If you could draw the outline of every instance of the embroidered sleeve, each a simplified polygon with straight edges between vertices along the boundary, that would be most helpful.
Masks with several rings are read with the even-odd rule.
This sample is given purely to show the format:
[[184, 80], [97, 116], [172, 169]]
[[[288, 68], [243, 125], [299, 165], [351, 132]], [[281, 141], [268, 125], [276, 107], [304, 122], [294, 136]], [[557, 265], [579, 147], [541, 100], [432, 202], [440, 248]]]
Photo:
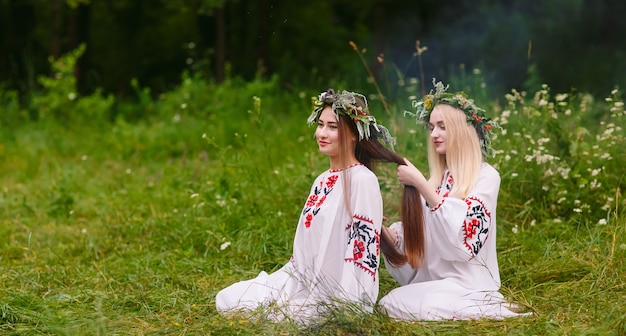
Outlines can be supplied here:
[[379, 231], [375, 230], [373, 221], [369, 218], [358, 215], [354, 215], [352, 223], [346, 227], [347, 235], [348, 252], [344, 260], [351, 262], [368, 274], [375, 278], [379, 266], [380, 242], [380, 236]]
[[473, 258], [478, 253], [488, 238], [491, 221], [491, 215], [479, 198], [469, 197], [464, 200], [468, 207], [467, 214], [463, 226], [464, 244]]
[[382, 222], [382, 198], [376, 176], [363, 166], [359, 171], [354, 171], [351, 177], [350, 203], [351, 218], [346, 218], [343, 227], [342, 255], [338, 256], [343, 260], [341, 280], [341, 287], [348, 299], [358, 302], [367, 302], [373, 304], [377, 301], [379, 285], [378, 273], [380, 265], [380, 233]]
[[464, 261], [473, 259], [485, 245], [490, 234], [494, 232], [496, 223], [495, 212], [500, 181], [498, 172], [488, 166], [483, 166], [476, 181], [473, 189], [465, 199], [460, 199], [446, 195], [452, 185], [448, 189], [448, 183], [442, 183], [441, 191], [444, 201], [435, 208], [425, 212], [429, 222], [430, 235], [433, 240], [433, 247], [438, 255], [447, 260]]

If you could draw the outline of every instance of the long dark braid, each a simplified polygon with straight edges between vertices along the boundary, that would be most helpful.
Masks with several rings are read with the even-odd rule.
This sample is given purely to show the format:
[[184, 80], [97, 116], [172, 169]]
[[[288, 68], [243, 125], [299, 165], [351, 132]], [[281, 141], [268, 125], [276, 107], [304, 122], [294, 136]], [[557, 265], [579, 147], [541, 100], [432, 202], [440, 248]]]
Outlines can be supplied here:
[[[404, 249], [406, 254], [403, 254], [394, 247], [395, 237], [388, 236], [384, 230], [382, 233], [381, 248], [388, 262], [395, 266], [403, 265], [407, 262], [414, 268], [418, 268], [423, 260], [425, 243], [425, 237], [421, 197], [415, 187], [405, 185], [402, 198], [401, 218], [403, 223], [404, 237]], [[370, 139], [357, 142], [355, 150], [357, 159], [372, 171], [373, 162], [391, 162], [401, 165], [405, 164], [404, 160], [400, 155], [384, 146], [374, 137], [371, 137]]]

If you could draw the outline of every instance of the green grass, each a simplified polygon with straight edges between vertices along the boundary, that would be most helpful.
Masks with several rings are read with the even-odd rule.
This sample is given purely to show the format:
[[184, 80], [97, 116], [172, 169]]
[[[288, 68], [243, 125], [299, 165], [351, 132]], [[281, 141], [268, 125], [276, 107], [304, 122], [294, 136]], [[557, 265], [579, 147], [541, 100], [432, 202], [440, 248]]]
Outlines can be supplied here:
[[[215, 311], [214, 294], [233, 282], [254, 277], [260, 270], [274, 271], [288, 260], [298, 215], [314, 176], [328, 167], [328, 160], [317, 152], [311, 132], [305, 123], [310, 107], [309, 96], [315, 93], [279, 93], [272, 83], [227, 84], [219, 87], [192, 81], [155, 102], [123, 107], [115, 122], [70, 122], [51, 119], [2, 127], [0, 145], [0, 333], [8, 335], [251, 335], [263, 334], [374, 335], [467, 335], [626, 335], [626, 271], [624, 263], [626, 250], [623, 190], [625, 158], [621, 136], [626, 122], [617, 94], [609, 101], [585, 101], [585, 96], [567, 97], [565, 106], [546, 91], [535, 101], [528, 96], [522, 103], [510, 96], [507, 106], [491, 107], [505, 122], [507, 133], [494, 141], [499, 154], [492, 162], [502, 174], [498, 230], [499, 260], [504, 294], [535, 315], [502, 321], [479, 320], [413, 324], [393, 321], [381, 314], [357, 314], [339, 310], [329, 320], [303, 329], [288, 322], [276, 324], [244, 317], [225, 318]], [[426, 170], [423, 130], [397, 112], [394, 122], [399, 143], [395, 149]], [[390, 221], [397, 217], [399, 194], [394, 167], [381, 165], [378, 171]], [[383, 267], [381, 271], [381, 296], [396, 286]], [[150, 117], [140, 121], [129, 121], [133, 108], [150, 110]], [[387, 123], [385, 113], [377, 113]]]

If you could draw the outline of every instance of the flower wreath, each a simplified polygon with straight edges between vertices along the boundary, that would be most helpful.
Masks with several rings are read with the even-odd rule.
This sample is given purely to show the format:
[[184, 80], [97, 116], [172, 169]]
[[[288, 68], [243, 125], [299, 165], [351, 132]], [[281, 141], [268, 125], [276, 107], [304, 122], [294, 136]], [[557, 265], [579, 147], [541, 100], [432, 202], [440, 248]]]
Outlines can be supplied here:
[[[395, 140], [391, 135], [387, 128], [377, 123], [375, 117], [370, 114], [366, 97], [362, 94], [346, 91], [345, 90], [340, 93], [335, 93], [333, 89], [328, 89], [327, 91], [320, 93], [318, 98], [313, 97], [313, 111], [306, 121], [310, 125], [316, 123], [321, 113], [326, 106], [330, 106], [339, 121], [339, 113], [343, 114], [351, 118], [355, 123], [359, 136], [359, 141], [372, 137], [372, 129], [376, 137], [380, 138], [386, 143], [391, 146], [395, 145]], [[362, 108], [357, 102], [357, 97], [363, 102], [364, 106]]]
[[492, 157], [496, 154], [491, 146], [490, 136], [492, 129], [501, 127], [495, 121], [485, 116], [485, 110], [475, 105], [473, 99], [469, 99], [464, 92], [450, 93], [446, 92], [449, 85], [444, 86], [441, 81], [437, 82], [433, 77], [434, 93], [432, 90], [425, 96], [424, 100], [414, 100], [412, 105], [415, 109], [415, 113], [408, 111], [404, 112], [416, 118], [418, 123], [422, 123], [428, 126], [431, 112], [437, 104], [446, 104], [459, 109], [465, 112], [467, 123], [472, 125], [476, 129], [480, 142], [482, 154], [486, 157]]

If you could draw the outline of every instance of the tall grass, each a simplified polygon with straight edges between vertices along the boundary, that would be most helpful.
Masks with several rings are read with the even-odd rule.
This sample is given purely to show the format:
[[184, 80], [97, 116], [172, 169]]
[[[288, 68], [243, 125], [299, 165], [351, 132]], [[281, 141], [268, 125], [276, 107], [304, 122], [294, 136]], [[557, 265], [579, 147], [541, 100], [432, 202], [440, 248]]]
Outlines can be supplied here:
[[[413, 324], [393, 321], [379, 313], [368, 315], [339, 310], [328, 320], [303, 329], [288, 322], [276, 324], [244, 317], [227, 319], [215, 312], [214, 297], [218, 290], [236, 281], [251, 278], [261, 270], [274, 271], [290, 257], [295, 224], [313, 178], [328, 167], [328, 160], [317, 152], [311, 129], [305, 125], [314, 91], [284, 92], [273, 80], [244, 83], [233, 78], [220, 86], [193, 76], [184, 76], [181, 86], [155, 99], [143, 90], [140, 103], [109, 103], [106, 96], [78, 97], [55, 110], [55, 117], [35, 118], [28, 105], [20, 107], [10, 93], [3, 93], [0, 141], [0, 333], [10, 335], [184, 335], [276, 334], [367, 335], [409, 334], [626, 335], [624, 203], [622, 196], [626, 158], [623, 152], [624, 109], [620, 91], [609, 92], [604, 100], [581, 94], [552, 94], [547, 85], [536, 93], [514, 92], [486, 106], [506, 130], [493, 141], [498, 154], [491, 162], [501, 171], [502, 185], [499, 202], [498, 245], [504, 294], [535, 315], [502, 321], [479, 320]], [[400, 112], [411, 103], [405, 99], [394, 101], [393, 113], [386, 115], [380, 100], [371, 99], [374, 112], [383, 122], [395, 125], [398, 142], [396, 149], [426, 171], [424, 130]], [[379, 166], [378, 172], [390, 221], [396, 219], [400, 192], [393, 166]], [[89, 98], [99, 118], [95, 122], [72, 113], [76, 100]], [[392, 278], [381, 269], [381, 296], [396, 286]], [[51, 94], [57, 99], [68, 96], [49, 81]]]

